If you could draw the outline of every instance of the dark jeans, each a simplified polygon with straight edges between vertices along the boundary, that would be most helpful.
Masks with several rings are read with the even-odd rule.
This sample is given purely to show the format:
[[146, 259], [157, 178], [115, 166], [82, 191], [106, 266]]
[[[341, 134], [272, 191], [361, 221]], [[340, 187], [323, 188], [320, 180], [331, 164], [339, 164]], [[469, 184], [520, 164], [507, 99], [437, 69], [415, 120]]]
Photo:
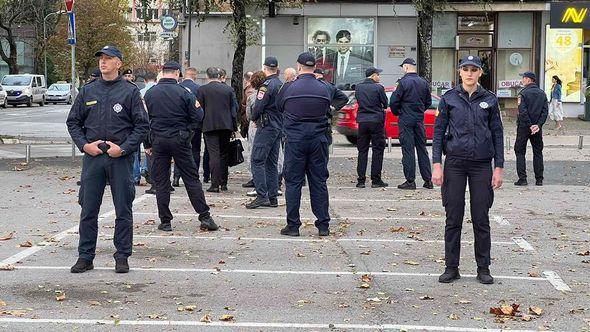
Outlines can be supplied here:
[[218, 130], [204, 133], [207, 149], [209, 153], [209, 163], [211, 175], [211, 187], [217, 188], [222, 185], [227, 185], [229, 172], [227, 163], [228, 149], [232, 132], [229, 130]]
[[270, 127], [266, 127], [258, 129], [254, 139], [251, 158], [251, 167], [254, 184], [259, 198], [274, 198], [278, 196], [278, 184], [279, 180], [278, 167], [278, 163], [281, 135], [281, 130]]
[[170, 166], [173, 157], [179, 170], [187, 191], [190, 202], [195, 211], [200, 214], [208, 212], [209, 208], [205, 200], [202, 186], [200, 182], [189, 142], [183, 140], [179, 137], [165, 138], [161, 138], [155, 137], [153, 143], [153, 176], [156, 188], [156, 195], [158, 211], [161, 222], [165, 223], [170, 222], [173, 218], [172, 214], [169, 208], [170, 198]]
[[358, 137], [357, 141], [358, 157], [357, 168], [358, 182], [365, 182], [368, 159], [368, 152], [370, 145], [372, 148], [371, 179], [373, 182], [381, 180], [382, 167], [383, 163], [383, 155], [385, 148], [385, 132], [383, 123], [359, 123]]
[[[200, 129], [196, 129], [193, 137], [191, 141], [191, 145], [192, 155], [194, 159], [197, 169], [197, 174], [199, 171], [199, 167], [201, 158], [200, 156], [201, 150], [202, 132]], [[180, 172], [175, 162], [174, 169], [174, 177], [176, 178], [180, 178], [181, 176]]]
[[114, 259], [129, 257], [132, 253], [133, 229], [133, 221], [132, 204], [135, 197], [135, 188], [133, 178], [133, 169], [134, 155], [132, 154], [118, 158], [112, 158], [105, 154], [94, 157], [84, 154], [79, 195], [79, 202], [81, 209], [79, 232], [80, 237], [78, 250], [80, 258], [90, 261], [94, 260], [98, 233], [98, 217], [107, 180], [109, 180], [116, 215], [115, 222], [114, 243], [116, 250]]
[[420, 173], [424, 181], [431, 181], [432, 174], [431, 171], [430, 159], [426, 147], [426, 136], [423, 121], [414, 120], [416, 119], [406, 120], [400, 118], [399, 123], [399, 139], [402, 150], [402, 162], [404, 175], [407, 181], [414, 182], [416, 177], [416, 151], [417, 153], [418, 161]]
[[526, 166], [526, 161], [525, 157], [526, 153], [527, 143], [530, 140], [533, 152], [533, 167], [536, 180], [543, 180], [544, 165], [543, 160], [543, 145], [542, 130], [532, 136], [530, 128], [518, 126], [517, 130], [517, 135], [514, 147], [516, 162], [517, 172], [519, 179], [527, 179]]
[[490, 256], [491, 238], [488, 212], [493, 203], [494, 193], [491, 186], [492, 172], [491, 162], [472, 161], [450, 158], [445, 160], [444, 167], [444, 181], [441, 189], [443, 202], [446, 213], [445, 240], [445, 259], [447, 267], [458, 267], [460, 258], [461, 238], [462, 225], [465, 211], [465, 193], [467, 181], [469, 183], [470, 197], [470, 207], [475, 243], [475, 256], [478, 267], [486, 267], [490, 265]]

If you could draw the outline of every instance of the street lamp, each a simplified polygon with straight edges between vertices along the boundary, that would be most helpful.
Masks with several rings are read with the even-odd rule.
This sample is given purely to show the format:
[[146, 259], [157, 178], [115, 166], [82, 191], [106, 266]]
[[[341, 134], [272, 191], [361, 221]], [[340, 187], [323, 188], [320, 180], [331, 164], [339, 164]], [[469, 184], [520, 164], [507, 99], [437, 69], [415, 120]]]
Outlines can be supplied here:
[[44, 39], [44, 72], [46, 85], [48, 80], [47, 75], [47, 53], [46, 49], [47, 45], [46, 44], [47, 40], [46, 31], [46, 20], [52, 15], [56, 15], [68, 13], [64, 10], [60, 10], [60, 11], [52, 13], [49, 13], [49, 14], [45, 16], [43, 23]]

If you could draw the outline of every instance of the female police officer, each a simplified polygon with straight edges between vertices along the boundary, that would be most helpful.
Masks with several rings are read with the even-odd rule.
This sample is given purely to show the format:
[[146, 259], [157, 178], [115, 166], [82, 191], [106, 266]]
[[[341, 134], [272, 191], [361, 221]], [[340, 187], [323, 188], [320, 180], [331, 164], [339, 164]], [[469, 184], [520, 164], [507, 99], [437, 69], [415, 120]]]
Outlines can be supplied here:
[[[446, 270], [439, 278], [439, 282], [448, 283], [460, 278], [459, 269], [461, 229], [464, 216], [466, 183], [469, 182], [471, 215], [473, 223], [475, 242], [475, 253], [477, 265], [477, 279], [483, 284], [493, 284], [493, 279], [489, 272], [491, 239], [488, 212], [493, 202], [493, 189], [501, 188], [504, 158], [503, 151], [503, 130], [497, 97], [492, 93], [479, 85], [478, 81], [483, 73], [481, 59], [475, 56], [467, 56], [461, 59], [459, 71], [462, 83], [443, 95], [438, 109], [433, 142], [433, 183], [442, 187], [442, 198], [446, 213], [445, 242], [445, 256]], [[443, 149], [446, 155], [444, 170], [441, 164]], [[491, 163], [494, 159], [494, 171]]]

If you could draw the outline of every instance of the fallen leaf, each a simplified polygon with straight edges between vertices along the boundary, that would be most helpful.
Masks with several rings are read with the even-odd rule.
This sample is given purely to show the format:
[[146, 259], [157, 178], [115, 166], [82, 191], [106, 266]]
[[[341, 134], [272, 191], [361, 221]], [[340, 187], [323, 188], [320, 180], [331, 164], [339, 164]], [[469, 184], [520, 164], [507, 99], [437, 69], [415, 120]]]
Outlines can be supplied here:
[[462, 304], [469, 304], [472, 302], [468, 300], [460, 300], [459, 303]]
[[490, 313], [495, 315], [498, 316], [515, 316], [517, 312], [519, 312], [518, 307], [519, 309], [519, 304], [514, 303], [511, 305], [503, 305], [499, 307], [494, 307], [490, 308]]
[[210, 323], [212, 322], [211, 318], [209, 314], [207, 314], [202, 317], [201, 316], [200, 322]]
[[577, 255], [582, 256], [588, 256], [590, 255], [590, 251], [586, 250], [588, 251], [580, 252], [578, 252]]
[[155, 225], [155, 220], [153, 219], [149, 219], [147, 220], [142, 224], [147, 225]]
[[414, 261], [408, 260], [404, 261], [404, 264], [415, 266], [419, 265], [419, 263]]
[[361, 277], [361, 281], [367, 283], [372, 281], [372, 277], [366, 274]]
[[301, 257], [299, 258], [306, 257], [305, 255], [301, 253], [297, 253], [296, 256], [297, 257]]
[[394, 212], [398, 210], [395, 208], [387, 208], [387, 212], [388, 211]]
[[90, 301], [89, 304], [92, 306], [99, 306], [102, 304], [98, 301], [92, 300], [94, 301]]
[[404, 232], [407, 230], [402, 226], [398, 227], [394, 227], [390, 228], [390, 232], [395, 233], [399, 233]]
[[168, 318], [164, 315], [158, 314], [152, 314], [148, 315], [148, 318], [153, 319], [166, 319]]
[[223, 308], [226, 310], [231, 311], [235, 311], [235, 308], [234, 308], [227, 306]]
[[13, 232], [11, 232], [6, 235], [2, 236], [0, 236], [0, 241], [2, 241], [9, 240], [13, 238], [15, 233]]
[[340, 308], [348, 308], [351, 306], [345, 303], [342, 303], [337, 306]]
[[427, 295], [423, 296], [422, 296], [418, 299], [423, 300], [433, 300], [434, 298]]
[[528, 272], [528, 276], [533, 277], [540, 277], [540, 273], [537, 271], [533, 270]]
[[368, 298], [367, 301], [370, 302], [374, 302], [378, 303], [381, 302], [381, 299], [377, 297], [373, 297], [375, 298]]
[[133, 245], [133, 246], [140, 247], [145, 247], [146, 245], [146, 244], [142, 242], [138, 242], [134, 244]]
[[459, 320], [459, 316], [455, 314], [450, 314], [448, 318], [452, 320]]
[[26, 241], [18, 245], [21, 247], [32, 247], [33, 245], [31, 241], [29, 240]]
[[197, 307], [196, 305], [186, 305], [188, 306], [184, 306], [183, 309], [187, 311], [191, 311], [190, 312], [194, 311]]
[[522, 318], [523, 321], [531, 321], [532, 317], [529, 315], [523, 315]]
[[369, 289], [371, 287], [369, 283], [363, 283], [358, 287], [364, 289]]
[[0, 301], [0, 306], [6, 306], [7, 305], [6, 302], [5, 302], [1, 300]]
[[225, 314], [223, 315], [218, 319], [221, 321], [231, 321], [235, 318], [234, 317], [233, 315]]
[[66, 294], [62, 292], [63, 293], [58, 293], [56, 296], [56, 300], [62, 302], [60, 301], [64, 301], [66, 298]]
[[364, 255], [370, 255], [371, 254], [371, 250], [369, 250], [367, 251], [362, 252], [359, 254]]
[[539, 307], [535, 306], [531, 306], [530, 308], [529, 306], [529, 313], [537, 316], [541, 316], [543, 312], [543, 309]]
[[27, 314], [27, 312], [23, 310], [10, 310], [8, 311], [0, 311], [0, 315], [6, 315], [18, 317], [22, 317]]

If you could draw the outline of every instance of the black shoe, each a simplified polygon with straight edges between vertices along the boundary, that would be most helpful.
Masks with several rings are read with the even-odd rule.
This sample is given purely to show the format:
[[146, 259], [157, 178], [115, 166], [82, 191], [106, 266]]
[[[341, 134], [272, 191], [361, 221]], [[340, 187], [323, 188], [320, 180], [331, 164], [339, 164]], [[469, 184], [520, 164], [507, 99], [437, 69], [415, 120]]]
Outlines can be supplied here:
[[172, 186], [174, 187], [178, 187], [180, 186], [179, 182], [180, 178], [178, 177], [174, 177], [173, 179]]
[[147, 170], [142, 170], [140, 174], [140, 175], [144, 177], [147, 183], [152, 184], [153, 184], [151, 179], [150, 174]]
[[218, 230], [219, 226], [215, 223], [209, 212], [204, 213], [199, 216], [200, 223], [201, 221], [200, 228], [201, 230], [214, 231]]
[[83, 273], [86, 271], [94, 269], [93, 262], [80, 258], [78, 258], [77, 262], [71, 268], [71, 273]]
[[527, 180], [525, 179], [520, 179], [513, 184], [516, 186], [527, 186], [528, 184]]
[[535, 185], [538, 186], [543, 186], [543, 180], [541, 179], [537, 179]]
[[456, 267], [447, 267], [446, 266], [445, 271], [442, 275], [439, 276], [439, 282], [442, 283], [450, 283], [454, 281], [455, 280], [460, 279], [459, 269]]
[[318, 233], [320, 237], [329, 236], [330, 234], [330, 233], [329, 229], [320, 229]]
[[115, 259], [115, 272], [118, 273], [128, 273], [129, 271], [128, 259], [126, 258], [122, 258], [118, 259]]
[[432, 181], [425, 181], [423, 185], [423, 188], [429, 189], [433, 189], [434, 187]]
[[357, 188], [365, 188], [365, 182], [357, 182], [356, 187]]
[[409, 190], [415, 190], [416, 188], [416, 184], [413, 180], [412, 182], [407, 181], [400, 185], [398, 185], [398, 189]]
[[383, 188], [388, 187], [388, 184], [384, 182], [381, 180], [377, 181], [373, 181], [371, 185], [371, 188]]
[[257, 197], [257, 198], [247, 204], [246, 203], [246, 208], [249, 209], [255, 209], [259, 207], [270, 207], [270, 202], [268, 198], [263, 198]]
[[250, 179], [247, 183], [242, 184], [242, 187], [245, 188], [254, 188], [255, 186], [253, 180], [254, 179]]
[[81, 181], [80, 180], [75, 183], [79, 186], [81, 186]]
[[145, 190], [146, 195], [147, 194], [151, 194], [154, 195], [156, 194], [156, 190], [154, 186], [152, 185], [149, 189]]
[[207, 188], [207, 192], [217, 193], [221, 192], [220, 191], [219, 187], [215, 187], [211, 186], [208, 190]]
[[172, 231], [171, 223], [169, 222], [162, 222], [158, 227], [158, 229], [164, 231], [168, 232]]
[[289, 226], [287, 226], [282, 229], [281, 228], [280, 234], [283, 235], [296, 237], [300, 236], [299, 230], [298, 229], [292, 230], [294, 229], [289, 228]]
[[477, 270], [477, 279], [480, 283], [485, 284], [491, 284], [495, 283], [493, 278], [490, 274], [490, 272], [489, 268], [485, 267], [478, 267]]
[[278, 199], [276, 198], [269, 198], [269, 207], [278, 207]]
[[222, 185], [221, 187], [221, 191], [228, 191], [228, 189], [227, 185]]

